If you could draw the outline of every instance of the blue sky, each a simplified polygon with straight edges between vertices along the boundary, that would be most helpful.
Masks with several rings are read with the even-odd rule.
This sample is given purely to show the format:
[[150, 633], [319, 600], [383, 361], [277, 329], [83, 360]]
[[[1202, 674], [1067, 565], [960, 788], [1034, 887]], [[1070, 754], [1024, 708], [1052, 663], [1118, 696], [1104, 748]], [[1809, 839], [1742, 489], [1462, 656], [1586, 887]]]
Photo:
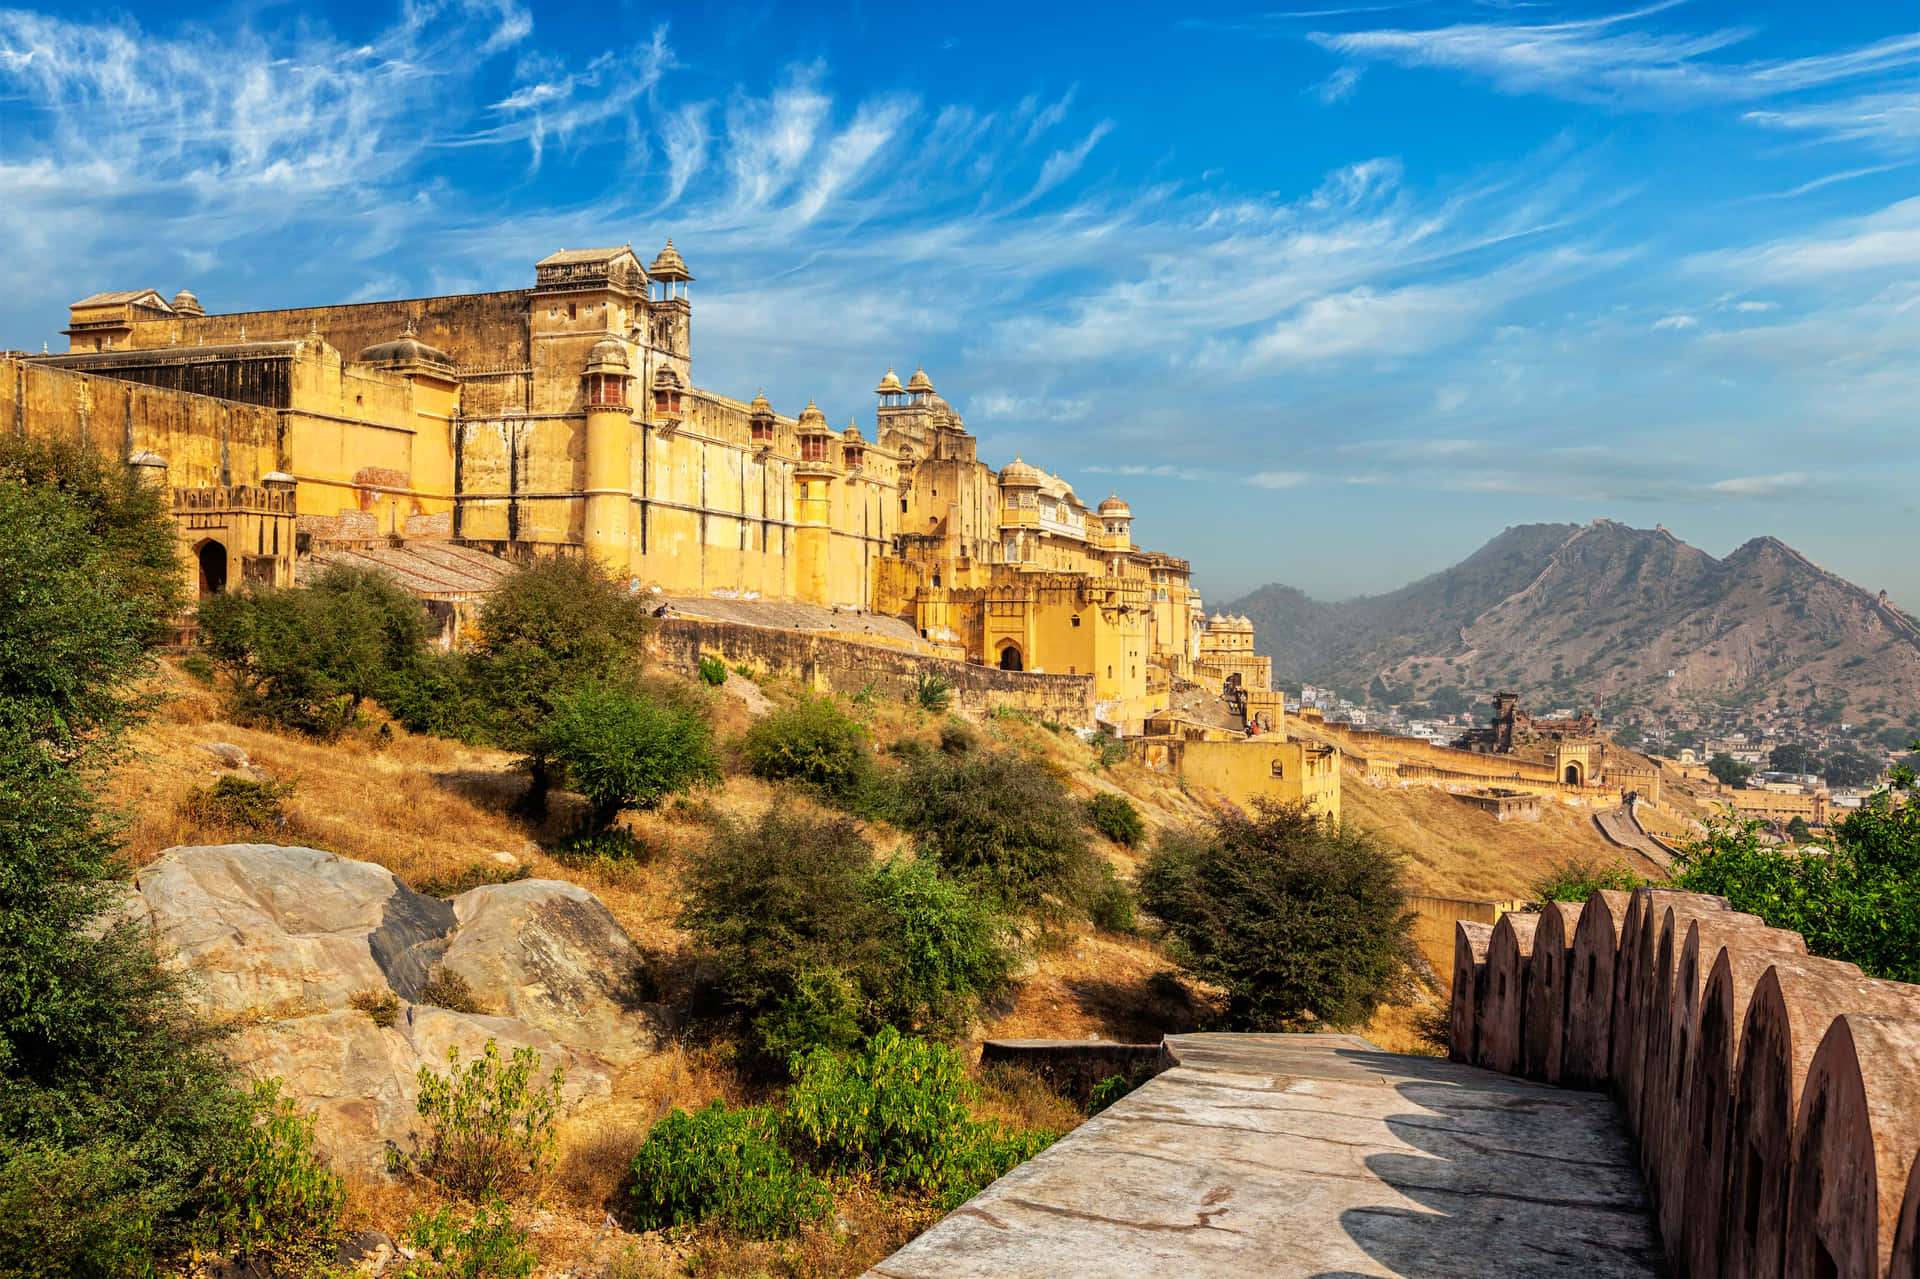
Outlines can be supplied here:
[[1756, 534], [1779, 535], [1831, 569], [1920, 609], [1913, 531], [1920, 464], [1920, 13], [1910, 4], [1299, 3], [1293, 6], [986, 5], [523, 5], [517, 0], [395, 5], [234, 4], [0, 11], [0, 346], [59, 345], [66, 303], [100, 288], [193, 288], [212, 311], [525, 286], [547, 251], [629, 241], [649, 253], [670, 233], [694, 270], [695, 377], [704, 386], [869, 422], [878, 374], [922, 362], [997, 465], [1018, 454], [1063, 473], [1090, 499], [1123, 490], [1143, 544], [1191, 557], [1212, 600], [1275, 580], [1330, 598], [1386, 589], [1451, 563], [1509, 524], [1539, 520], [1657, 522], [1718, 555]]

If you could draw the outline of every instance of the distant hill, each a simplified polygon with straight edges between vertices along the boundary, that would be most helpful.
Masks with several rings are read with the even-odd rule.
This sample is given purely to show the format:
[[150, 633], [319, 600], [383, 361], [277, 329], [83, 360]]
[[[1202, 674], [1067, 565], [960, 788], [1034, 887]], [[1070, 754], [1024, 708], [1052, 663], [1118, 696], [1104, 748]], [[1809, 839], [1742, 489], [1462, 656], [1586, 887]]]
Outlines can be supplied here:
[[1478, 702], [1496, 687], [1518, 690], [1529, 707], [1584, 706], [1597, 696], [1615, 713], [1631, 708], [1661, 709], [1712, 699], [1745, 705], [1761, 699], [1822, 717], [1910, 719], [1920, 704], [1920, 623], [1881, 598], [1822, 569], [1774, 538], [1756, 538], [1720, 560], [1659, 530], [1643, 530], [1604, 520], [1588, 525], [1543, 524], [1511, 527], [1458, 565], [1387, 594], [1334, 603], [1315, 601], [1287, 585], [1271, 585], [1221, 607], [1255, 622], [1257, 647], [1274, 659], [1277, 679], [1326, 684], [1377, 703]]

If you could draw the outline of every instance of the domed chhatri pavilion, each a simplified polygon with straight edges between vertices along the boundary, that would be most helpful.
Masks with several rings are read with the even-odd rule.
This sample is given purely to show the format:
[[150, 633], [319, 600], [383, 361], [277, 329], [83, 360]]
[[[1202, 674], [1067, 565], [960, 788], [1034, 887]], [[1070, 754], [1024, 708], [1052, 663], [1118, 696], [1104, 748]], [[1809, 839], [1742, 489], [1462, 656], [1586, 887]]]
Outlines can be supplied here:
[[[26, 407], [106, 400], [105, 378], [126, 386], [126, 456], [141, 455], [140, 475], [173, 491], [204, 590], [244, 581], [291, 582], [296, 558], [334, 548], [463, 548], [503, 555], [589, 552], [623, 575], [671, 594], [805, 602], [907, 618], [930, 645], [1000, 669], [1091, 676], [1108, 718], [1128, 723], [1165, 705], [1170, 676], [1194, 676], [1206, 624], [1185, 561], [1134, 546], [1131, 508], [1116, 493], [1091, 510], [1060, 477], [1017, 458], [997, 471], [983, 461], [961, 415], [920, 366], [904, 381], [891, 366], [878, 381], [875, 429], [834, 428], [818, 403], [783, 417], [762, 392], [746, 403], [697, 386], [692, 376], [692, 272], [671, 239], [648, 264], [630, 247], [559, 251], [536, 263], [531, 287], [494, 293], [220, 314], [183, 288], [169, 300], [153, 289], [100, 293], [72, 305], [66, 354], [14, 359], [35, 388]], [[49, 431], [72, 414], [49, 408]]]

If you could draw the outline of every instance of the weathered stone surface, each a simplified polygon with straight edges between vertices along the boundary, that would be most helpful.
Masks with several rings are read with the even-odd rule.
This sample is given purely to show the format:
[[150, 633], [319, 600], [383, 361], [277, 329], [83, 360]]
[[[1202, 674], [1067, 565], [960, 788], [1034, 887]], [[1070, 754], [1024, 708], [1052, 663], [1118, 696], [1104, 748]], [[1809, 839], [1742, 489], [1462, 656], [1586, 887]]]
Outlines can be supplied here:
[[240, 768], [250, 763], [249, 755], [244, 749], [232, 743], [217, 742], [203, 744], [201, 748], [221, 763], [232, 768]]
[[611, 1080], [597, 1064], [570, 1052], [539, 1031], [511, 1019], [463, 1014], [433, 1007], [415, 1006], [404, 1009], [392, 1028], [378, 1028], [364, 1012], [350, 1010], [262, 1023], [243, 1030], [232, 1042], [228, 1051], [243, 1071], [256, 1077], [277, 1076], [284, 1080], [288, 1093], [316, 1112], [316, 1138], [337, 1169], [375, 1173], [384, 1169], [387, 1142], [408, 1150], [408, 1134], [416, 1127], [417, 1075], [423, 1065], [445, 1074], [449, 1046], [459, 1047], [462, 1062], [480, 1054], [488, 1038], [496, 1040], [503, 1056], [524, 1045], [540, 1052], [542, 1077], [557, 1064], [565, 1070], [562, 1098], [570, 1104], [609, 1093]]
[[1572, 966], [1572, 949], [1583, 907], [1580, 903], [1550, 902], [1543, 906], [1525, 971], [1527, 987], [1524, 1003], [1525, 1020], [1522, 1050], [1522, 1070], [1528, 1077], [1558, 1084], [1563, 1067], [1569, 974]]
[[595, 895], [578, 886], [555, 880], [525, 880], [473, 889], [452, 901], [460, 926], [440, 963], [465, 979], [482, 1005], [545, 1031], [562, 1044], [620, 1067], [658, 1051], [658, 1029], [655, 1017], [634, 995], [634, 977], [644, 957]]
[[1584, 905], [1573, 939], [1573, 974], [1568, 987], [1560, 1082], [1568, 1086], [1594, 1088], [1608, 1080], [1614, 976], [1630, 894], [1613, 890], [1595, 890]]
[[1353, 1036], [1193, 1035], [1167, 1038], [1174, 1066], [999, 1181], [868, 1273], [881, 1279], [1002, 1279], [1148, 1275], [1459, 1279], [1496, 1275], [1623, 1279], [1662, 1273], [1639, 1176], [1609, 1102], [1597, 1094], [1552, 1088], [1448, 1061], [1385, 1054]]
[[207, 1011], [226, 1014], [286, 1015], [343, 1008], [354, 991], [392, 989], [404, 998], [417, 998], [428, 969], [456, 922], [448, 904], [415, 893], [384, 868], [313, 849], [264, 845], [223, 845], [171, 849], [140, 873], [137, 882], [159, 935], [199, 977], [199, 996]]
[[1455, 921], [1455, 950], [1449, 1011], [1449, 1054], [1452, 1061], [1473, 1063], [1477, 1050], [1476, 1004], [1484, 984], [1486, 959], [1492, 932], [1492, 925], [1466, 921]]
[[1490, 940], [1483, 985], [1476, 1000], [1476, 1063], [1504, 1073], [1514, 1073], [1521, 1067], [1524, 1039], [1526, 979], [1534, 936], [1541, 918], [1536, 914], [1506, 913], [1495, 923]]

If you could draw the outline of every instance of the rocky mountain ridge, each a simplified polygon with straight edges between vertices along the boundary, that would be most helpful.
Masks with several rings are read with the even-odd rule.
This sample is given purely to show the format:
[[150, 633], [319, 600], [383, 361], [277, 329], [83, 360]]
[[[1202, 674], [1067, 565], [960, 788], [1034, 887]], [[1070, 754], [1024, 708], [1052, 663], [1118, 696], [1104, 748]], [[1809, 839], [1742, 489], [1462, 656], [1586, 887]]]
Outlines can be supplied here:
[[1277, 679], [1327, 684], [1377, 703], [1451, 702], [1458, 691], [1477, 701], [1495, 686], [1514, 689], [1534, 705], [1588, 705], [1595, 699], [1617, 711], [1707, 704], [1766, 705], [1823, 719], [1889, 717], [1898, 722], [1920, 705], [1920, 623], [1887, 600], [1826, 570], [1774, 537], [1755, 537], [1721, 560], [1659, 528], [1644, 530], [1601, 519], [1587, 526], [1548, 524], [1511, 527], [1456, 566], [1387, 594], [1334, 603], [1314, 601], [1291, 587], [1272, 585], [1222, 607], [1256, 622], [1256, 645], [1274, 659]]

